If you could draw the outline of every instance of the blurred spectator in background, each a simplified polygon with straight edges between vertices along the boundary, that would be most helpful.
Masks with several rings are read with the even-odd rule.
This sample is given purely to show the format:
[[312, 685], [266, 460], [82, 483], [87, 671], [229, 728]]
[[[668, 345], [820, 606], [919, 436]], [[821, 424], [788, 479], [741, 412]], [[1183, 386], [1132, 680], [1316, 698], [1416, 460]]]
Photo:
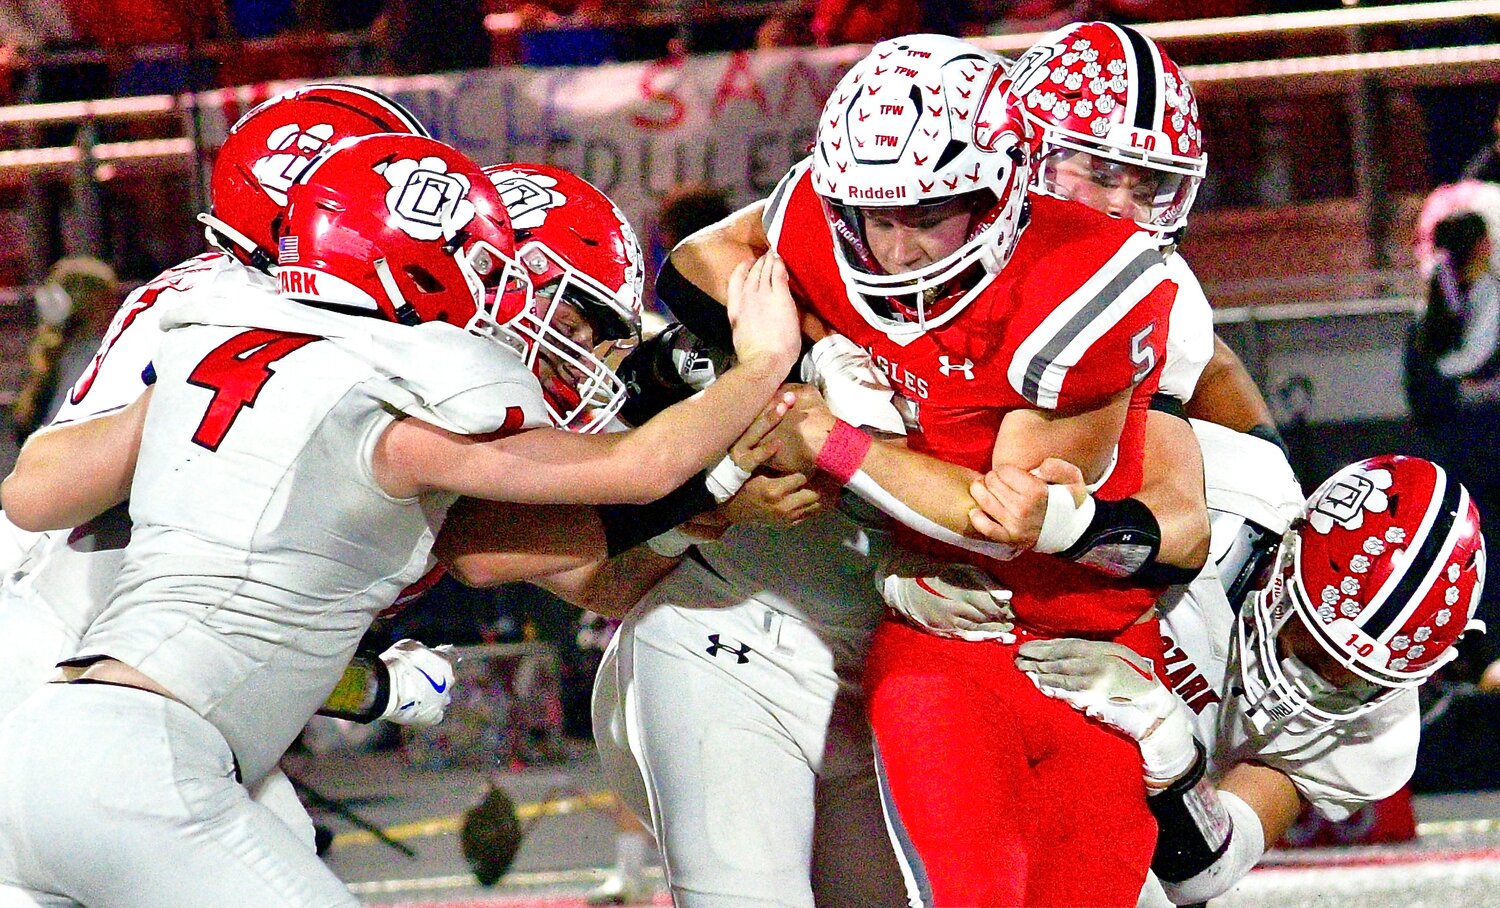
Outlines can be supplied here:
[[890, 38], [919, 31], [922, 21], [922, 7], [916, 0], [819, 0], [813, 18], [811, 27], [817, 45], [825, 47], [846, 44], [871, 44]]
[[[1427, 280], [1427, 306], [1408, 337], [1405, 355], [1405, 386], [1413, 422], [1433, 452], [1433, 457], [1468, 487], [1483, 515], [1500, 515], [1500, 479], [1493, 471], [1494, 452], [1500, 443], [1500, 274], [1500, 185], [1471, 181], [1437, 188], [1427, 199], [1418, 220], [1416, 249], [1420, 272]], [[1460, 644], [1461, 666], [1455, 674], [1472, 681], [1500, 648], [1491, 635]], [[1487, 583], [1477, 616], [1494, 628], [1500, 627], [1500, 583]], [[1486, 544], [1500, 542], [1495, 536], [1500, 520], [1492, 518], [1486, 525]]]
[[1462, 175], [1463, 180], [1474, 180], [1495, 183], [1500, 183], [1500, 109], [1497, 109], [1492, 120], [1492, 140], [1477, 152], [1465, 165]]
[[36, 292], [37, 326], [27, 350], [27, 373], [11, 409], [17, 440], [22, 440], [57, 414], [71, 386], [89, 364], [120, 300], [120, 287], [113, 268], [101, 261], [85, 255], [59, 259]]
[[757, 29], [755, 43], [757, 49], [784, 47], [806, 46], [813, 43], [810, 20], [804, 15], [794, 11], [781, 11], [769, 15]]
[[388, 0], [383, 11], [372, 27], [372, 38], [379, 49], [385, 71], [400, 75], [410, 75], [485, 68], [491, 64], [491, 40], [484, 23], [486, 11], [482, 0]]
[[727, 190], [712, 187], [703, 183], [685, 183], [675, 187], [662, 198], [647, 254], [649, 260], [646, 274], [650, 283], [645, 289], [646, 301], [655, 301], [654, 279], [669, 252], [685, 237], [726, 217], [732, 212]]

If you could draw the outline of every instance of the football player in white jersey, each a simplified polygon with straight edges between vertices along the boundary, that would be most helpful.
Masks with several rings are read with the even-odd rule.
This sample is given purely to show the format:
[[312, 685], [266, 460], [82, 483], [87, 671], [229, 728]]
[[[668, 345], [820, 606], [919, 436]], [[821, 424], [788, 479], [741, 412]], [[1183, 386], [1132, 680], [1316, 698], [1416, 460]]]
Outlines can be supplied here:
[[[1268, 580], [1242, 604], [1209, 572], [1165, 608], [1164, 629], [1174, 643], [1159, 673], [1133, 654], [1106, 643], [1075, 639], [1024, 643], [1019, 654], [1042, 690], [1139, 739], [1161, 833], [1153, 866], [1172, 904], [1191, 904], [1221, 895], [1239, 881], [1297, 817], [1304, 800], [1335, 820], [1397, 791], [1414, 771], [1421, 723], [1415, 688], [1457, 655], [1453, 646], [1465, 632], [1484, 630], [1473, 615], [1484, 581], [1485, 553], [1477, 509], [1462, 486], [1434, 463], [1413, 457], [1379, 456], [1342, 468], [1314, 492], [1281, 539]], [[1210, 499], [1246, 526], [1286, 512], [1266, 489], [1288, 488], [1289, 471], [1276, 476], [1274, 450], [1251, 439], [1205, 436], [1205, 461], [1222, 466]], [[1162, 766], [1190, 766], [1186, 773], [1162, 773]], [[1141, 904], [1163, 904], [1148, 888]]]
[[[397, 104], [370, 90], [341, 84], [314, 84], [283, 93], [257, 106], [234, 124], [216, 159], [212, 185], [214, 212], [210, 237], [222, 251], [200, 255], [171, 268], [132, 292], [122, 303], [93, 359], [71, 390], [53, 424], [79, 423], [118, 409], [139, 397], [145, 387], [142, 374], [153, 358], [161, 337], [159, 315], [179, 302], [259, 284], [274, 288], [274, 281], [264, 270], [271, 244], [271, 220], [280, 212], [289, 182], [323, 145], [352, 135], [399, 131], [426, 134], [418, 122]], [[57, 662], [74, 654], [81, 633], [104, 608], [120, 568], [131, 527], [124, 507], [118, 507], [70, 531], [26, 534], [0, 517], [0, 534], [14, 544], [0, 587], [0, 718], [57, 674]], [[385, 687], [348, 691], [349, 705], [367, 704], [365, 718], [386, 713], [393, 721], [431, 724], [441, 719], [448, 693], [436, 693], [419, 670], [441, 679], [452, 672], [445, 661], [408, 640], [384, 653], [383, 669], [351, 676], [386, 680]], [[313, 844], [313, 828], [284, 775], [273, 771], [254, 789], [254, 796]]]
[[[333, 687], [372, 616], [426, 569], [427, 551], [449, 504], [461, 493], [523, 502], [651, 500], [690, 478], [761, 412], [796, 355], [795, 317], [778, 263], [770, 257], [737, 277], [734, 303], [740, 363], [704, 394], [629, 434], [583, 436], [544, 428], [545, 410], [536, 380], [506, 343], [528, 343], [500, 327], [531, 302], [499, 196], [477, 166], [445, 145], [421, 137], [381, 135], [347, 141], [306, 169], [291, 190], [278, 250], [281, 298], [255, 290], [177, 307], [168, 316], [131, 494], [133, 533], [114, 598], [85, 633], [72, 664], [75, 684], [48, 685], [0, 723], [1, 878], [53, 901], [131, 905], [354, 905], [347, 889], [237, 784], [259, 781]], [[9, 482], [4, 490], [20, 525], [39, 526], [50, 505]]]

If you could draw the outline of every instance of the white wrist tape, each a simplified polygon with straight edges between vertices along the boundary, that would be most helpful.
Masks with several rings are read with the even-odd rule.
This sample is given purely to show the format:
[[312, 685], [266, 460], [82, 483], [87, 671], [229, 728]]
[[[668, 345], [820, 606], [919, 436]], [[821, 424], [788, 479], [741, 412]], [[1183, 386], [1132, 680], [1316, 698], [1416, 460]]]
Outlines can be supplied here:
[[1231, 819], [1232, 827], [1228, 848], [1211, 866], [1193, 877], [1178, 883], [1162, 882], [1163, 888], [1174, 903], [1184, 905], [1208, 901], [1225, 893], [1248, 874], [1258, 862], [1265, 852], [1264, 829], [1261, 819], [1254, 809], [1238, 796], [1230, 792], [1218, 790], [1218, 797]]
[[725, 456], [709, 473], [706, 479], [706, 486], [718, 504], [723, 504], [735, 496], [752, 475], [738, 467], [730, 456]]
[[1077, 542], [1087, 529], [1095, 516], [1096, 504], [1092, 495], [1086, 496], [1082, 505], [1076, 504], [1069, 486], [1052, 484], [1048, 486], [1048, 502], [1035, 550], [1040, 553], [1055, 554], [1065, 551]]

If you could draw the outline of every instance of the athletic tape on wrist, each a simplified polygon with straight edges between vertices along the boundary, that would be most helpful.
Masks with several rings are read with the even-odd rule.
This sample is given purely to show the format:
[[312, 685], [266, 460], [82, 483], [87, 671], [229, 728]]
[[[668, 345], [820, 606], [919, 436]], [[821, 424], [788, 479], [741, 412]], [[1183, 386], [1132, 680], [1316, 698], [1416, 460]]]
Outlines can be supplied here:
[[1066, 550], [1075, 544], [1088, 528], [1095, 515], [1096, 503], [1092, 495], [1086, 495], [1082, 505], [1076, 503], [1069, 486], [1049, 484], [1047, 488], [1048, 502], [1035, 550], [1044, 554], [1055, 554]]
[[847, 484], [861, 466], [873, 442], [871, 436], [842, 420], [837, 420], [816, 459], [817, 468], [838, 479], [841, 484]]
[[736, 495], [752, 475], [738, 467], [731, 457], [726, 456], [709, 472], [705, 480], [706, 486], [717, 502], [722, 505]]

